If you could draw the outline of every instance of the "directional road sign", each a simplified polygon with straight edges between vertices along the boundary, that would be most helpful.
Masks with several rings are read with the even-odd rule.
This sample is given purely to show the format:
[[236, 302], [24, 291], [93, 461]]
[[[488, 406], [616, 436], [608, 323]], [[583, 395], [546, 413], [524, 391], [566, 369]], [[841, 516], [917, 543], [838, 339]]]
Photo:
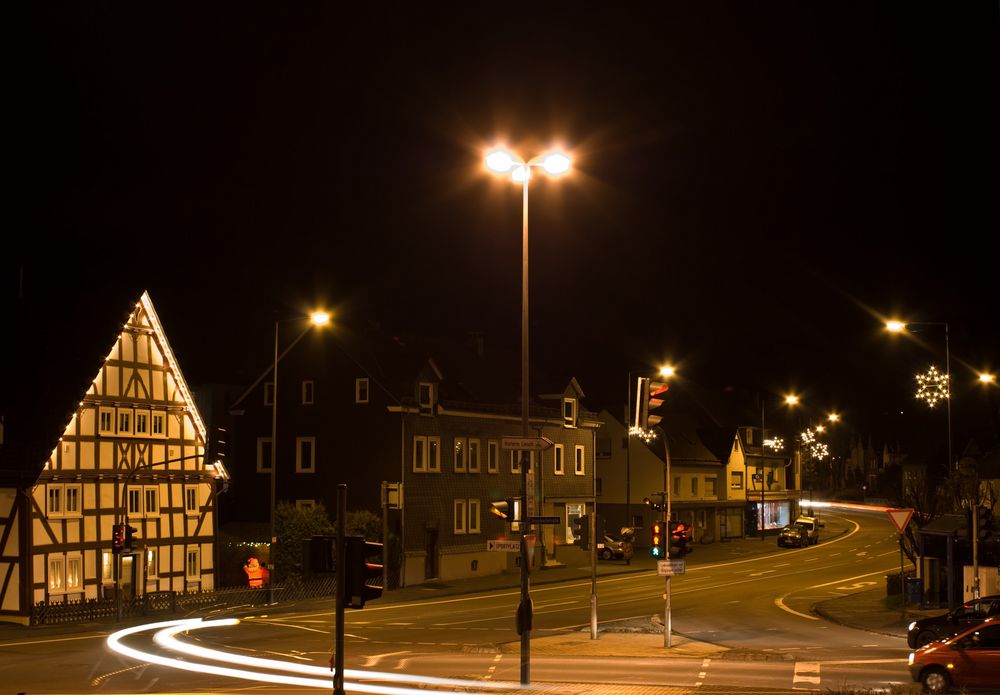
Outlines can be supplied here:
[[910, 508], [902, 508], [898, 509], [886, 509], [887, 513], [890, 519], [896, 528], [898, 533], [902, 534], [911, 519], [914, 509]]
[[520, 540], [487, 540], [487, 551], [494, 552], [519, 552], [521, 548]]
[[525, 437], [503, 436], [501, 447], [504, 450], [527, 451], [542, 451], [551, 448], [555, 443], [545, 437]]
[[657, 561], [657, 572], [658, 576], [668, 576], [685, 575], [685, 561], [682, 559], [667, 559]]

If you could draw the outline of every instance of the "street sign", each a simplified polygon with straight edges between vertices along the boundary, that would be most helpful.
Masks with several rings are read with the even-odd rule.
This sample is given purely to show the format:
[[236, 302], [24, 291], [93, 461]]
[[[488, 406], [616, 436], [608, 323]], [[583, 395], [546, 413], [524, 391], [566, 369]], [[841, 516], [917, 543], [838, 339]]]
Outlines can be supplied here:
[[542, 451], [551, 448], [555, 443], [545, 437], [523, 437], [503, 436], [501, 446], [502, 450], [529, 451]]
[[666, 560], [659, 560], [657, 563], [657, 572], [658, 576], [668, 576], [685, 575], [685, 561], [682, 559], [668, 559]]
[[382, 505], [391, 509], [402, 509], [403, 483], [392, 483], [383, 481], [381, 490], [382, 494]]
[[887, 513], [890, 519], [896, 528], [898, 533], [902, 534], [911, 519], [914, 509], [910, 508], [904, 508], [900, 509], [886, 509]]
[[562, 521], [561, 517], [557, 516], [529, 516], [529, 523], [538, 524], [558, 524]]
[[487, 540], [487, 551], [494, 552], [520, 552], [521, 545], [519, 540]]

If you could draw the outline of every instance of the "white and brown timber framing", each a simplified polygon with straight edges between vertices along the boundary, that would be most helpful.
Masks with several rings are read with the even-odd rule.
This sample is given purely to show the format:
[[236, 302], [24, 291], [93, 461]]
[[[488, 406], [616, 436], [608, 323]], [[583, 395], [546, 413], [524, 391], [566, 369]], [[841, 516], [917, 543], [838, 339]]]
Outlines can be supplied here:
[[[114, 583], [111, 535], [115, 521], [126, 516], [136, 531], [135, 553], [123, 555], [124, 587], [133, 595], [162, 590], [189, 591], [215, 588], [216, 489], [213, 468], [205, 465], [206, 429], [148, 295], [144, 291], [108, 354], [105, 362], [83, 395], [36, 482], [15, 493], [11, 488], [0, 488], [0, 620], [24, 621], [34, 603], [101, 598]], [[67, 336], [66, 350], [73, 350], [72, 336]]]

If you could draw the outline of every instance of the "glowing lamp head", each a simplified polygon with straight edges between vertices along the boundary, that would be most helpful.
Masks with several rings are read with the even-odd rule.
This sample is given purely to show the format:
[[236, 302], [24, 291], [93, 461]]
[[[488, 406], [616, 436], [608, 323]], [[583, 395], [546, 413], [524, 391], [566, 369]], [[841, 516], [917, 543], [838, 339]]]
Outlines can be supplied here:
[[514, 158], [508, 151], [501, 149], [496, 149], [487, 154], [485, 161], [486, 166], [491, 170], [498, 173], [506, 173], [511, 171], [514, 167], [516, 163]]
[[530, 169], [528, 166], [522, 165], [518, 165], [511, 171], [511, 176], [512, 180], [518, 183], [522, 183], [531, 178]]
[[553, 152], [546, 155], [542, 161], [542, 167], [548, 174], [556, 176], [561, 175], [568, 172], [571, 166], [571, 161], [568, 156], [560, 152]]
[[799, 397], [793, 394], [785, 395], [784, 403], [789, 406], [796, 406], [799, 402]]
[[660, 367], [658, 372], [660, 376], [668, 378], [674, 376], [676, 372], [675, 368], [671, 365], [665, 365]]
[[313, 325], [320, 326], [326, 326], [329, 322], [331, 317], [329, 313], [324, 311], [315, 311], [310, 314], [310, 320]]
[[978, 378], [979, 382], [985, 384], [991, 384], [995, 383], [996, 379], [995, 375], [988, 373], [979, 373]]
[[833, 412], [828, 414], [827, 419], [830, 423], [835, 423], [840, 421], [840, 414]]
[[896, 320], [890, 320], [885, 323], [886, 329], [891, 332], [900, 333], [904, 331], [906, 327], [906, 323]]

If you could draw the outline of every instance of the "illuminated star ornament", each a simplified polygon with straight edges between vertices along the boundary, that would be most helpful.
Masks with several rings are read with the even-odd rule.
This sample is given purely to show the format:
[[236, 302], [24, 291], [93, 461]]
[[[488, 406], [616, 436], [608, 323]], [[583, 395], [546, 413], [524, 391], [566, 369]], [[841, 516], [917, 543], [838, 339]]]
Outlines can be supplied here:
[[771, 438], [766, 438], [764, 441], [764, 445], [769, 448], [776, 452], [783, 450], [784, 446], [784, 441], [781, 437], [775, 436]]
[[933, 364], [926, 373], [914, 375], [918, 385], [916, 394], [916, 398], [925, 401], [929, 407], [935, 407], [938, 402], [943, 400], [949, 398], [949, 375], [941, 372]]

